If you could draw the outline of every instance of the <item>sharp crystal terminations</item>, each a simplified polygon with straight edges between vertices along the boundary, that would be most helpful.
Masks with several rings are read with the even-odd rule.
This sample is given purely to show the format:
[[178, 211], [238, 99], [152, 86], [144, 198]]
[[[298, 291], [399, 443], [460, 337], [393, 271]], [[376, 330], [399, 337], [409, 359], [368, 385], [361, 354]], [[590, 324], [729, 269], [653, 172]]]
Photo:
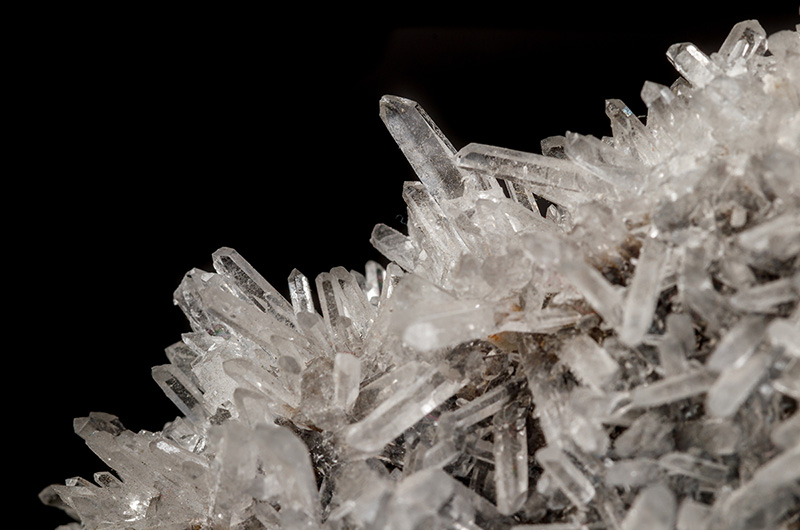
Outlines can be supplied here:
[[[790, 529], [800, 524], [800, 122], [800, 36], [793, 30], [767, 36], [756, 20], [737, 24], [718, 52], [707, 56], [692, 44], [674, 44], [666, 54], [681, 76], [670, 88], [647, 81], [641, 93], [648, 110], [645, 124], [618, 99], [606, 102], [613, 136], [601, 139], [572, 133], [542, 141], [544, 156], [473, 143], [457, 151], [425, 112], [413, 101], [388, 95], [381, 100], [381, 117], [421, 180], [404, 187], [410, 222], [407, 235], [385, 225], [376, 226], [371, 241], [391, 262], [386, 269], [371, 261], [363, 274], [338, 267], [311, 281], [297, 270], [291, 272], [289, 302], [238, 253], [225, 247], [214, 254], [214, 272], [189, 271], [174, 296], [195, 330], [167, 349], [168, 364], [153, 368], [153, 376], [182, 414], [159, 432], [130, 432], [113, 415], [95, 414], [75, 420], [76, 432], [113, 471], [45, 488], [40, 497], [80, 520], [61, 530], [446, 529], [572, 528], [613, 529]], [[552, 202], [543, 218], [536, 208], [537, 198]], [[320, 300], [321, 314], [314, 309], [313, 288]]]

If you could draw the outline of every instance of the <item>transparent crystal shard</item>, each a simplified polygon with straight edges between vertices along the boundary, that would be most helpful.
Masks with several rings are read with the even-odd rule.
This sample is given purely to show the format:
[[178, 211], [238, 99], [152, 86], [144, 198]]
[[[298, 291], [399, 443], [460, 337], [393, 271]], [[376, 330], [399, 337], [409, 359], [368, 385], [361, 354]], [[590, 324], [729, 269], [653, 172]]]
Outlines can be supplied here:
[[316, 278], [315, 282], [324, 320], [335, 349], [341, 352], [354, 352], [360, 349], [360, 339], [352, 325], [352, 321], [348, 317], [342, 304], [343, 297], [340, 293], [341, 288], [337, 279], [330, 273], [320, 273]]
[[394, 294], [395, 306], [391, 327], [398, 332], [404, 344], [420, 352], [428, 352], [474, 339], [483, 338], [495, 332], [495, 307], [491, 304], [475, 300], [457, 299], [447, 292], [416, 275], [406, 275]]
[[549, 445], [536, 451], [536, 459], [544, 469], [552, 478], [561, 490], [576, 507], [583, 507], [595, 497], [595, 488], [587, 477], [576, 467], [567, 454], [554, 446]]
[[518, 181], [508, 179], [503, 181], [510, 198], [531, 211], [538, 211], [538, 205], [536, 199], [536, 195], [527, 187]]
[[702, 88], [712, 81], [715, 77], [721, 74], [719, 67], [712, 62], [709, 57], [692, 43], [679, 43], [671, 45], [667, 52], [667, 57], [672, 64], [679, 73], [696, 88]]
[[472, 143], [461, 149], [457, 156], [457, 161], [460, 166], [512, 182], [521, 186], [520, 191], [528, 191], [570, 209], [590, 200], [616, 195], [613, 186], [596, 177], [571, 161], [498, 147]]
[[667, 327], [666, 331], [657, 344], [660, 364], [666, 377], [681, 374], [689, 369], [688, 359], [696, 352], [696, 339], [691, 318], [687, 314], [673, 313], [667, 317]]
[[565, 138], [562, 134], [543, 138], [540, 142], [541, 151], [544, 156], [563, 159], [567, 159], [564, 152]]
[[763, 313], [777, 313], [780, 305], [793, 302], [800, 298], [794, 286], [794, 282], [792, 278], [782, 278], [777, 280], [743, 289], [737, 292], [730, 300], [731, 305], [735, 308], [745, 311]]
[[741, 61], [746, 62], [755, 56], [764, 54], [767, 49], [767, 36], [765, 31], [757, 20], [745, 20], [734, 25], [730, 32], [721, 46], [718, 53], [727, 63], [733, 63], [737, 61]]
[[615, 146], [618, 149], [648, 165], [652, 165], [658, 162], [660, 157], [651, 137], [651, 133], [633, 113], [630, 108], [618, 99], [607, 99], [606, 104], [606, 114], [610, 120]]
[[187, 318], [193, 330], [213, 334], [226, 334], [229, 330], [221, 321], [209, 312], [201, 298], [201, 292], [205, 290], [208, 283], [217, 275], [197, 269], [192, 269], [185, 274], [179, 286], [173, 294], [173, 299]]
[[634, 346], [638, 344], [650, 327], [654, 315], [662, 281], [664, 266], [668, 258], [668, 249], [656, 240], [652, 238], [646, 238], [642, 246], [634, 274], [628, 290], [624, 305], [622, 326], [619, 332], [620, 339], [629, 346]]
[[338, 284], [334, 284], [334, 293], [338, 297], [340, 305], [345, 316], [349, 318], [356, 333], [363, 338], [366, 334], [376, 316], [376, 311], [374, 307], [367, 298], [366, 294], [359, 284], [357, 277], [343, 267], [335, 267], [331, 270], [331, 274]]
[[189, 420], [196, 424], [200, 424], [210, 415], [203, 405], [205, 401], [201, 392], [196, 388], [185, 374], [172, 365], [161, 365], [152, 368], [152, 377], [167, 396]]
[[353, 355], [348, 353], [338, 353], [334, 359], [334, 376], [333, 376], [335, 388], [334, 393], [336, 405], [344, 411], [349, 411], [355, 403], [358, 395], [361, 378], [361, 365], [359, 359]]
[[543, 333], [551, 333], [567, 327], [574, 326], [585, 316], [581, 313], [571, 309], [560, 307], [553, 307], [535, 311], [515, 312], [509, 313], [507, 317], [502, 323], [500, 327], [504, 331]]
[[290, 274], [288, 279], [290, 296], [293, 310], [295, 314], [303, 312], [308, 312], [312, 313], [315, 311], [311, 287], [308, 278], [295, 268]]
[[562, 273], [573, 286], [585, 297], [587, 301], [610, 326], [615, 327], [621, 325], [622, 315], [622, 296], [619, 289], [607, 281], [598, 270], [592, 267], [582, 260], [570, 260], [563, 264]]
[[714, 377], [705, 370], [694, 369], [678, 375], [668, 377], [653, 383], [636, 387], [630, 392], [631, 406], [636, 407], [652, 407], [674, 402], [684, 398], [704, 393], [714, 384]]
[[526, 420], [528, 409], [522, 402], [512, 402], [494, 415], [493, 424], [493, 447], [495, 470], [495, 480], [498, 510], [503, 514], [510, 515], [519, 510], [527, 498], [528, 484], [528, 454]]
[[787, 212], [739, 233], [736, 239], [739, 245], [753, 254], [755, 258], [767, 254], [771, 259], [784, 260], [789, 259], [800, 253], [800, 212]]
[[578, 335], [564, 344], [559, 354], [562, 360], [566, 363], [579, 379], [594, 388], [601, 389], [614, 379], [619, 369], [618, 363], [610, 356], [608, 352], [586, 335]]
[[465, 192], [499, 188], [496, 182], [489, 179], [483, 179], [468, 171], [458, 167], [455, 163], [455, 149], [438, 127], [422, 108], [416, 102], [400, 97], [387, 95], [382, 98], [380, 104], [381, 118], [419, 178], [433, 196], [438, 199], [455, 199], [463, 196]]
[[638, 456], [655, 457], [674, 449], [673, 433], [675, 426], [672, 422], [667, 421], [663, 416], [655, 411], [648, 411], [632, 422], [630, 426], [614, 440], [614, 448], [617, 455], [627, 458]]
[[665, 469], [671, 474], [678, 474], [692, 477], [704, 482], [717, 486], [721, 485], [725, 482], [729, 472], [728, 466], [705, 459], [699, 458], [690, 454], [681, 452], [672, 452], [662, 456], [658, 461], [659, 465]]
[[683, 269], [680, 274], [677, 284], [681, 297], [689, 308], [704, 321], [713, 330], [719, 329], [726, 321], [728, 317], [728, 302], [714, 289], [706, 268], [709, 258], [707, 251], [701, 245], [693, 243], [684, 250]]
[[287, 388], [273, 370], [262, 367], [260, 362], [256, 362], [242, 358], [237, 359], [229, 359], [223, 363], [223, 369], [226, 375], [232, 378], [239, 386], [264, 395], [275, 410], [273, 414], [278, 415], [284, 406], [293, 407], [299, 405], [299, 394]]
[[366, 263], [365, 270], [365, 293], [369, 301], [373, 306], [378, 307], [386, 279], [386, 269], [374, 260], [370, 260]]
[[452, 431], [465, 429], [499, 412], [504, 406], [512, 395], [512, 385], [503, 385], [489, 391], [465, 404], [456, 410], [444, 413], [439, 420], [439, 424]]
[[724, 336], [707, 360], [706, 367], [710, 370], [718, 372], [743, 362], [753, 353], [763, 337], [766, 326], [766, 322], [764, 318], [757, 316], [752, 316], [744, 318], [734, 325]]
[[656, 461], [648, 458], [636, 458], [632, 459], [613, 461], [607, 468], [605, 476], [605, 483], [610, 486], [618, 486], [630, 488], [640, 487], [658, 480], [661, 474], [661, 470]]
[[396, 263], [406, 271], [410, 271], [414, 270], [419, 251], [409, 237], [386, 225], [379, 223], [373, 229], [370, 241], [373, 246], [382, 254], [392, 261]]
[[567, 131], [566, 135], [565, 152], [567, 157], [577, 165], [613, 186], [617, 191], [628, 190], [638, 192], [645, 183], [644, 179], [646, 174], [643, 164], [636, 158], [594, 137]]
[[200, 384], [193, 370], [193, 365], [198, 362], [200, 358], [200, 354], [185, 343], [185, 342], [181, 341], [171, 345], [165, 349], [165, 353], [171, 364], [183, 372], [192, 382], [195, 386], [199, 388]]
[[419, 236], [428, 246], [426, 252], [432, 264], [432, 270], [437, 281], [441, 280], [462, 253], [470, 251], [468, 247], [440, 206], [429, 192], [419, 183], [408, 182], [404, 185], [403, 198], [408, 206], [409, 216], [409, 232], [416, 230]]
[[779, 377], [772, 380], [772, 386], [777, 390], [785, 395], [800, 401], [800, 358], [795, 358], [788, 361], [782, 371]]
[[[432, 411], [467, 383], [463, 380], [449, 380], [432, 367], [424, 363], [414, 363], [409, 370], [399, 371], [389, 375], [389, 383], [392, 393], [359, 422], [352, 424], [345, 429], [344, 438], [348, 445], [364, 452], [378, 451], [426, 415]], [[364, 387], [362, 394], [369, 390]]]
[[267, 318], [263, 312], [254, 304], [244, 300], [231, 293], [218, 274], [209, 279], [205, 286], [199, 293], [200, 299], [207, 312], [220, 322], [233, 333], [245, 340], [252, 342], [268, 351], [274, 350], [271, 339], [273, 335], [288, 337], [299, 337], [297, 330], [282, 321], [272, 318]]
[[711, 416], [724, 418], [732, 416], [750, 395], [765, 375], [772, 361], [772, 351], [760, 350], [748, 358], [743, 359], [739, 362], [724, 369], [718, 378], [709, 389], [706, 400], [706, 409]]
[[656, 484], [646, 488], [638, 494], [621, 525], [621, 530], [638, 530], [646, 528], [650, 530], [669, 530], [673, 528], [675, 523], [677, 504], [675, 495], [669, 488], [662, 484]]
[[260, 310], [281, 323], [292, 328], [296, 327], [293, 308], [274, 287], [267, 282], [238, 252], [230, 248], [224, 247], [216, 251], [212, 257], [215, 270], [222, 276], [237, 295], [251, 302]]
[[673, 150], [677, 141], [678, 132], [675, 128], [679, 127], [682, 103], [668, 87], [651, 81], [646, 81], [643, 85], [640, 95], [648, 110], [646, 122], [647, 128], [651, 133], [652, 142], [662, 155], [669, 153]]

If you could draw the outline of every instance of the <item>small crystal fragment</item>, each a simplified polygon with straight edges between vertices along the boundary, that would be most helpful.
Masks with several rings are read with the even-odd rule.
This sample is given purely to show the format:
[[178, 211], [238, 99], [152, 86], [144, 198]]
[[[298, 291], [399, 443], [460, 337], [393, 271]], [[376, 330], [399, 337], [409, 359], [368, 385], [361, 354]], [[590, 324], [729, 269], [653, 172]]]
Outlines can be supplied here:
[[637, 345], [649, 328], [655, 311], [661, 284], [663, 268], [668, 256], [668, 250], [655, 240], [647, 237], [642, 247], [636, 269], [625, 301], [622, 326], [619, 332], [621, 341], [631, 346]]
[[744, 318], [732, 328], [728, 332], [720, 342], [705, 363], [710, 370], [718, 372], [743, 362], [753, 353], [761, 340], [766, 326], [765, 320], [757, 316]]
[[336, 405], [344, 411], [348, 411], [354, 404], [357, 398], [359, 390], [359, 384], [361, 380], [361, 367], [359, 359], [353, 355], [348, 353], [338, 353], [334, 359], [334, 382], [335, 388], [334, 393]]
[[567, 455], [556, 447], [548, 445], [536, 452], [536, 459], [553, 479], [561, 490], [575, 506], [581, 507], [586, 505], [595, 495], [595, 489], [589, 480], [572, 462]]
[[669, 377], [651, 384], [636, 387], [631, 393], [631, 405], [635, 407], [648, 407], [661, 405], [706, 392], [714, 382], [714, 377], [704, 370], [691, 370], [682, 374]]
[[726, 368], [710, 388], [707, 395], [706, 406], [710, 415], [722, 418], [729, 417], [734, 414], [742, 403], [746, 400], [765, 374], [772, 360], [772, 354], [767, 351], [760, 351], [740, 363]]
[[680, 74], [695, 87], [702, 88], [712, 81], [715, 77], [721, 73], [720, 69], [701, 51], [693, 43], [679, 43], [671, 46], [667, 52], [667, 57]]
[[420, 179], [434, 197], [442, 199], [452, 199], [461, 197], [467, 190], [484, 189], [485, 185], [474, 175], [459, 168], [455, 163], [455, 149], [429, 116], [416, 102], [400, 97], [386, 95], [381, 100], [381, 118]]
[[527, 407], [520, 403], [516, 402], [508, 405], [494, 415], [493, 426], [493, 448], [495, 468], [495, 478], [498, 510], [503, 514], [510, 515], [519, 510], [527, 497], [528, 485], [528, 453], [526, 423]]
[[670, 473], [690, 476], [702, 481], [710, 483], [717, 486], [722, 485], [725, 481], [729, 471], [727, 466], [696, 457], [687, 453], [677, 452], [673, 452], [662, 456], [658, 461], [659, 465], [665, 468]]
[[296, 269], [293, 269], [288, 279], [291, 300], [294, 313], [309, 312], [314, 312], [314, 306], [310, 284], [307, 277]]
[[579, 335], [567, 342], [562, 349], [559, 354], [563, 361], [574, 371], [578, 378], [594, 388], [601, 389], [614, 378], [620, 368], [617, 362], [600, 346], [590, 338], [584, 335]]

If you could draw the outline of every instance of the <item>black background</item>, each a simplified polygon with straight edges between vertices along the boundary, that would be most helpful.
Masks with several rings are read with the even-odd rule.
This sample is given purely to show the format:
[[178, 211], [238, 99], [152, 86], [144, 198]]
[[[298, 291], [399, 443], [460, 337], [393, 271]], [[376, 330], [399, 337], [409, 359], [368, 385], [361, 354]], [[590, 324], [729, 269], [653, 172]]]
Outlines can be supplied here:
[[372, 227], [379, 221], [402, 229], [406, 211], [400, 196], [402, 181], [415, 178], [378, 117], [378, 100], [386, 93], [418, 100], [458, 149], [472, 141], [538, 152], [540, 139], [570, 130], [599, 136], [611, 133], [603, 111], [605, 98], [622, 98], [638, 115], [646, 112], [638, 94], [645, 79], [668, 85], [677, 77], [663, 54], [672, 42], [693, 41], [708, 54], [716, 50], [736, 21], [757, 18], [770, 33], [799, 23], [796, 4], [729, 7], [722, 15], [689, 2], [581, 7], [573, 4], [516, 6], [493, 2], [479, 8], [430, 9], [406, 4], [380, 8], [315, 10], [311, 5], [260, 11], [206, 10], [65, 10], [28, 13], [19, 17], [7, 84], [16, 90], [9, 110], [21, 119], [13, 121], [12, 165], [6, 195], [6, 283], [11, 287], [5, 419], [6, 457], [18, 464], [9, 481], [28, 520], [23, 528], [50, 529], [68, 520], [61, 512], [38, 504], [37, 494], [43, 487], [77, 475], [89, 478], [104, 466], [72, 431], [72, 418], [97, 410], [117, 414], [129, 429], [157, 431], [179, 413], [150, 378], [150, 367], [167, 362], [162, 350], [189, 328], [170, 298], [185, 272], [194, 267], [211, 270], [210, 253], [222, 246], [234, 247], [282, 292], [293, 266], [311, 277], [338, 265], [361, 270], [366, 259], [381, 259], [368, 243]]

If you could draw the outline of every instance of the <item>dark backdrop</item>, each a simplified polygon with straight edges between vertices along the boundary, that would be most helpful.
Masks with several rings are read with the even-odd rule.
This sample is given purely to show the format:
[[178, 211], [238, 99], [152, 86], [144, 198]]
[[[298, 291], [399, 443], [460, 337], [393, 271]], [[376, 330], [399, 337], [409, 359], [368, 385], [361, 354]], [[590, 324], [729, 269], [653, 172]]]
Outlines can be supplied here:
[[79, 475], [88, 478], [104, 466], [72, 431], [72, 418], [97, 410], [116, 414], [129, 429], [157, 431], [178, 412], [150, 378], [150, 367], [167, 361], [162, 350], [189, 328], [170, 298], [185, 272], [194, 267], [210, 270], [210, 254], [222, 245], [235, 248], [281, 291], [293, 266], [311, 277], [336, 265], [360, 269], [367, 259], [381, 259], [369, 244], [370, 229], [379, 221], [401, 228], [406, 210], [400, 196], [402, 181], [415, 178], [378, 117], [378, 99], [387, 92], [418, 100], [458, 148], [472, 141], [538, 152], [540, 139], [570, 130], [598, 135], [611, 134], [603, 111], [605, 98], [622, 98], [638, 115], [646, 112], [638, 94], [645, 79], [669, 85], [677, 77], [663, 54], [673, 42], [693, 41], [709, 54], [717, 49], [735, 22], [757, 17], [770, 33], [798, 23], [797, 5], [732, 7], [722, 15], [686, 2], [660, 12], [666, 2], [580, 8], [570, 4], [514, 7], [492, 2], [480, 8], [430, 11], [403, 3], [390, 8], [318, 12], [311, 7], [259, 12], [177, 10], [43, 11], [20, 17], [15, 84], [20, 95], [13, 103], [23, 119], [16, 125], [14, 147], [21, 163], [9, 174], [20, 186], [6, 193], [6, 281], [12, 287], [6, 435], [19, 466], [10, 483], [23, 476], [19, 491], [30, 528], [51, 529], [67, 520], [59, 511], [38, 505], [37, 494], [46, 485]]

